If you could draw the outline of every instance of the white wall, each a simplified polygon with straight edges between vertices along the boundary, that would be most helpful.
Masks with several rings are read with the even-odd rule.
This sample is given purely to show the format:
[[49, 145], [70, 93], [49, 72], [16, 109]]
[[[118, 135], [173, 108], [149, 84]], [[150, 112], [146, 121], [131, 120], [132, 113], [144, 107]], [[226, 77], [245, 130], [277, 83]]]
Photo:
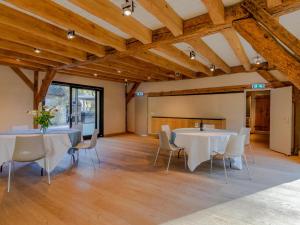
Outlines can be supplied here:
[[[26, 114], [26, 111], [32, 109], [33, 101], [33, 96], [32, 92], [18, 76], [7, 66], [0, 66], [0, 101], [1, 105], [0, 116], [0, 131], [4, 131], [10, 129], [13, 125], [26, 124], [32, 127], [32, 118]], [[125, 109], [124, 84], [115, 82], [105, 81], [94, 79], [56, 74], [55, 81], [67, 82], [100, 87], [104, 87], [104, 135], [125, 132]], [[31, 80], [32, 78], [32, 71], [21, 70], [26, 73]]]
[[[170, 113], [175, 113], [179, 116], [194, 117], [192, 116], [225, 117], [227, 120], [227, 128], [237, 130], [244, 124], [245, 116], [245, 106], [241, 107], [245, 104], [244, 94], [239, 94], [230, 96], [230, 94], [222, 95], [216, 95], [207, 98], [208, 95], [196, 96], [185, 96], [171, 97], [170, 100], [173, 104], [168, 106], [168, 108], [176, 107], [176, 109], [169, 110], [165, 107], [159, 106], [158, 108], [161, 112], [153, 112], [158, 114], [162, 113], [166, 116], [171, 116]], [[266, 82], [258, 73], [252, 72], [254, 73], [242, 73], [195, 79], [191, 79], [176, 81], [150, 82], [142, 83], [138, 89], [138, 91], [143, 91], [144, 93], [155, 92], [180, 90], [202, 88], [217, 87], [249, 84], [259, 82], [264, 83]], [[134, 115], [129, 113], [133, 111], [132, 107], [135, 107], [134, 101], [135, 101], [136, 96], [128, 107], [128, 127], [134, 133], [134, 124], [136, 120]], [[211, 112], [204, 111], [199, 102], [206, 104], [213, 102], [221, 96], [224, 96], [224, 102], [215, 103], [215, 107], [211, 106]], [[147, 109], [151, 112], [152, 105]], [[150, 122], [148, 122], [148, 131], [150, 128]], [[206, 101], [210, 98], [211, 101]], [[165, 114], [168, 110], [168, 115]], [[234, 98], [234, 101], [230, 100]], [[230, 107], [225, 107], [227, 105]]]

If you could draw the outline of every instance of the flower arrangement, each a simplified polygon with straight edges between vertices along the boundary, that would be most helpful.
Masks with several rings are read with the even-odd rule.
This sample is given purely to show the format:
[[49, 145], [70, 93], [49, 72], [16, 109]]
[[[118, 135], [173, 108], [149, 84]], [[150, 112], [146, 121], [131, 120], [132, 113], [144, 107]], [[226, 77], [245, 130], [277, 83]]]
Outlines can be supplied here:
[[40, 105], [37, 110], [32, 110], [27, 112], [28, 114], [33, 116], [34, 118], [35, 123], [40, 125], [42, 133], [46, 133], [46, 131], [50, 125], [52, 125], [51, 119], [53, 119], [58, 111], [59, 110], [55, 107], [51, 107], [45, 106]]

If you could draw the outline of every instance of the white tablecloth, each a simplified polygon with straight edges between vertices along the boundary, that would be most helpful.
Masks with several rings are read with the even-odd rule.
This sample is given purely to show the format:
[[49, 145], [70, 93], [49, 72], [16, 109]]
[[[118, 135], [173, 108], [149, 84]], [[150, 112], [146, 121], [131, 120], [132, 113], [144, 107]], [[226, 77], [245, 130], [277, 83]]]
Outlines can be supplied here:
[[[201, 163], [205, 161], [210, 160], [210, 156], [212, 152], [217, 152], [222, 154], [224, 153], [230, 136], [233, 135], [237, 135], [237, 133], [229, 131], [224, 130], [210, 129], [203, 131], [199, 131], [199, 128], [184, 128], [182, 129], [177, 129], [172, 132], [176, 132], [175, 144], [180, 147], [184, 147], [188, 155], [188, 166], [190, 171], [194, 171]], [[233, 158], [232, 161], [232, 166], [238, 169], [242, 169], [241, 160], [240, 158]]]
[[[49, 158], [49, 167], [51, 172], [57, 165], [64, 156], [72, 145], [68, 134], [64, 133], [65, 134], [48, 134], [44, 135], [44, 141], [46, 149], [47, 155], [48, 160]], [[0, 135], [0, 165], [12, 159], [15, 143], [16, 135]], [[45, 168], [44, 167], [44, 159], [36, 161], [42, 168], [47, 169]], [[27, 135], [23, 135], [21, 136], [25, 136]]]

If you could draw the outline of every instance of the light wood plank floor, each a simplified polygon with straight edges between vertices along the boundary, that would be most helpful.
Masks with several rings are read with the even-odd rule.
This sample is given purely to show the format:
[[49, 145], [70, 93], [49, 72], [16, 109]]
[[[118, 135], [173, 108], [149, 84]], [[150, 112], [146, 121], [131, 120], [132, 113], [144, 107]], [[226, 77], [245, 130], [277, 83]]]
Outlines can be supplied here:
[[221, 163], [216, 162], [213, 173], [209, 175], [209, 163], [204, 163], [193, 174], [184, 170], [183, 157], [174, 160], [167, 175], [164, 171], [167, 160], [167, 156], [160, 156], [157, 167], [152, 166], [154, 154], [157, 148], [158, 140], [148, 137], [140, 137], [133, 135], [120, 136], [100, 139], [98, 147], [101, 157], [101, 167], [94, 169], [87, 155], [81, 153], [79, 167], [69, 169], [70, 158], [66, 157], [56, 169], [50, 187], [46, 182], [46, 177], [39, 177], [40, 170], [36, 164], [24, 165], [18, 165], [16, 171], [11, 193], [6, 193], [7, 167], [0, 176], [0, 225], [42, 225], [47, 224], [55, 225], [70, 224], [75, 225], [106, 224], [115, 225], [122, 224], [135, 224], [142, 225], [162, 223], [214, 206], [272, 187], [288, 182], [300, 179], [300, 161], [298, 157], [288, 157], [268, 150], [263, 143], [254, 143], [255, 155], [255, 164], [251, 164], [251, 156], [249, 156], [250, 166], [253, 181], [248, 180], [246, 171], [230, 171], [230, 183], [226, 185]]

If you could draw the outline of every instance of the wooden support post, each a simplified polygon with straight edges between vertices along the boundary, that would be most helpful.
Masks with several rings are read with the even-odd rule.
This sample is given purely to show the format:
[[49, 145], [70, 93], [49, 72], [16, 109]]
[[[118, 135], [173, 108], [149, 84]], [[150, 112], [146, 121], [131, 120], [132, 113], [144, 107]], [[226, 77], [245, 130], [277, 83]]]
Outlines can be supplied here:
[[42, 84], [36, 98], [37, 99], [37, 103], [38, 105], [41, 101], [42, 102], [46, 95], [49, 87], [55, 76], [56, 72], [56, 70], [52, 69], [53, 70], [48, 70], [44, 79], [43, 78]]
[[133, 87], [131, 89], [127, 95], [126, 99], [126, 103], [127, 105], [134, 96], [136, 91], [140, 84], [141, 83], [136, 83], [138, 82], [134, 83]]
[[[33, 109], [36, 110], [38, 109], [38, 104], [39, 104], [37, 100], [38, 89], [39, 83], [39, 71], [34, 71], [34, 76], [33, 91]], [[38, 128], [37, 122], [33, 121], [33, 126], [35, 129]]]

